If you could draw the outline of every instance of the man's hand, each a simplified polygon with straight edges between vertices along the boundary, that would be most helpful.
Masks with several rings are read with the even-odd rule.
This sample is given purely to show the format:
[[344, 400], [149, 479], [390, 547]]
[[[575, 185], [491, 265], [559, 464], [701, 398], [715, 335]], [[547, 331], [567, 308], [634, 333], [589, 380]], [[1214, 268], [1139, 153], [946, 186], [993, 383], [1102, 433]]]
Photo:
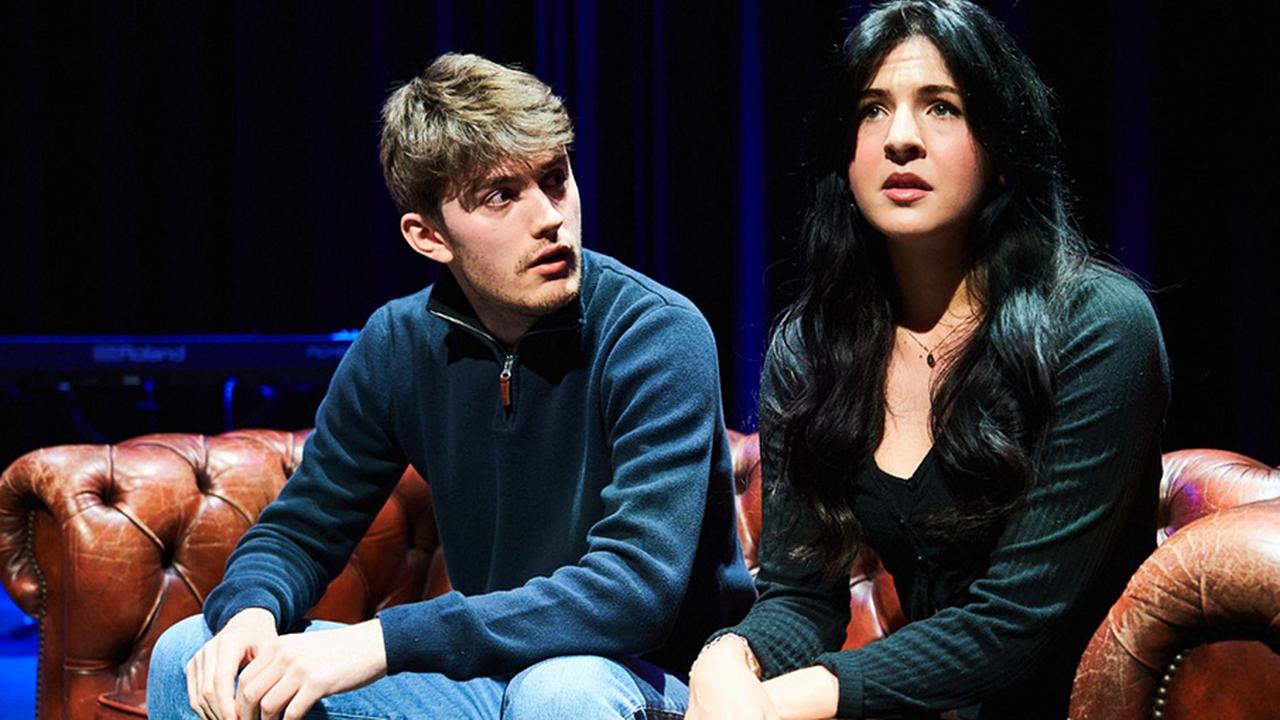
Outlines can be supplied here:
[[689, 707], [685, 716], [686, 720], [742, 719], [749, 720], [778, 720], [779, 716], [765, 691], [763, 684], [749, 665], [747, 653], [750, 652], [742, 641], [727, 639], [708, 647], [701, 653], [691, 669]]
[[186, 665], [187, 690], [190, 706], [202, 720], [236, 720], [236, 710], [234, 691], [234, 680], [241, 667], [258, 655], [264, 645], [276, 639], [275, 617], [267, 610], [260, 608], [248, 608], [236, 614]]
[[319, 699], [366, 685], [386, 674], [386, 657], [380, 620], [374, 620], [338, 629], [286, 635], [264, 645], [240, 675], [235, 705], [239, 720], [299, 720]]

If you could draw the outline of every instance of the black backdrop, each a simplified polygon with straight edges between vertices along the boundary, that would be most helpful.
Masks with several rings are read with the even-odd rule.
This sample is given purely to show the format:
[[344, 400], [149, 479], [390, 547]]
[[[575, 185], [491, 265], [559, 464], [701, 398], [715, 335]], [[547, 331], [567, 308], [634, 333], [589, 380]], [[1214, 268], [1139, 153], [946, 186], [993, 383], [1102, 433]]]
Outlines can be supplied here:
[[[435, 270], [403, 246], [376, 161], [377, 112], [386, 93], [445, 50], [472, 51], [534, 70], [566, 98], [579, 132], [573, 158], [584, 198], [586, 241], [687, 294], [704, 310], [719, 340], [730, 424], [748, 427], [765, 332], [796, 274], [789, 260], [802, 194], [797, 178], [797, 140], [819, 67], [866, 3], [810, 2], [438, 2], [432, 3], [242, 2], [49, 4], [9, 2], [0, 14], [3, 139], [0, 283], [0, 334], [321, 332], [360, 326], [374, 307], [429, 282]], [[1174, 400], [1164, 445], [1226, 447], [1280, 463], [1280, 389], [1273, 347], [1280, 293], [1275, 278], [1280, 225], [1275, 103], [1280, 78], [1272, 27], [1242, 5], [1143, 2], [986, 4], [1009, 25], [1058, 96], [1081, 225], [1099, 247], [1149, 279], [1174, 367]], [[21, 405], [5, 405], [5, 433], [24, 424]], [[189, 419], [165, 430], [217, 431], [203, 419]], [[18, 450], [66, 438], [28, 432]]]

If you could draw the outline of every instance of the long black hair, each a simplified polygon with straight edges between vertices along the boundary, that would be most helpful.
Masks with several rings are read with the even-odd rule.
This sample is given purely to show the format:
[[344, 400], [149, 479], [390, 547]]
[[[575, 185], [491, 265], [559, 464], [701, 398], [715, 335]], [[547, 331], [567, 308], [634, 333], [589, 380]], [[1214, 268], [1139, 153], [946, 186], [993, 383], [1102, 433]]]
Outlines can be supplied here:
[[969, 340], [944, 361], [945, 370], [932, 389], [932, 431], [943, 476], [964, 502], [950, 511], [923, 519], [927, 534], [944, 541], [991, 541], [1027, 489], [1054, 398], [1055, 342], [1053, 331], [1062, 293], [1090, 264], [1087, 248], [1072, 223], [1050, 93], [1006, 31], [986, 11], [964, 0], [902, 0], [875, 7], [851, 32], [842, 46], [831, 93], [811, 118], [806, 137], [806, 169], [812, 193], [802, 227], [803, 287], [774, 330], [774, 351], [799, 359], [798, 371], [772, 411], [782, 434], [782, 476], [816, 521], [818, 534], [796, 554], [821, 562], [829, 573], [846, 572], [858, 548], [862, 533], [849, 499], [850, 478], [873, 455], [883, 433], [886, 376], [899, 297], [883, 238], [854, 206], [847, 176], [858, 128], [857, 101], [888, 53], [908, 38], [923, 37], [933, 41], [962, 94], [971, 132], [988, 154], [995, 178], [973, 222], [965, 249], [966, 282], [983, 313]]

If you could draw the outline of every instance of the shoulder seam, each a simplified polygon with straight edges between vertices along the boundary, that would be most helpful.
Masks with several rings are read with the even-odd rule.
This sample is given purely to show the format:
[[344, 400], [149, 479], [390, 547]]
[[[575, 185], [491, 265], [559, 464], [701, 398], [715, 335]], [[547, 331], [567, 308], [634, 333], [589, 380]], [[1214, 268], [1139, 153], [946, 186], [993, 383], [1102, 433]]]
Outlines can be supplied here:
[[[637, 274], [623, 272], [614, 267], [608, 266], [602, 266], [597, 269], [602, 272], [608, 272], [625, 279], [639, 287], [646, 293], [658, 299], [663, 305], [687, 310], [667, 296], [657, 288], [651, 287], [651, 283], [656, 285], [670, 293], [675, 293], [668, 288]], [[692, 301], [685, 300], [692, 306]]]

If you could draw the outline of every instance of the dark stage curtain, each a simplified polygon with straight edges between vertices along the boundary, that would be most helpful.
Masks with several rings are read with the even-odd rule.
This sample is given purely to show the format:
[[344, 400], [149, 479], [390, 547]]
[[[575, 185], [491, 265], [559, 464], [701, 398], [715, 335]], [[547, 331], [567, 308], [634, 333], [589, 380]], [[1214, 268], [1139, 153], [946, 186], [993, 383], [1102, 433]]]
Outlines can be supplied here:
[[[683, 292], [702, 308], [719, 340], [729, 423], [751, 426], [759, 364], [771, 320], [789, 296], [797, 273], [789, 261], [804, 197], [798, 177], [798, 140], [820, 69], [865, 2], [472, 1], [466, 2], [381, 2], [7, 3], [0, 14], [4, 258], [0, 262], [0, 334], [235, 332], [322, 332], [360, 326], [373, 308], [430, 282], [436, 270], [405, 247], [375, 158], [379, 108], [388, 91], [445, 50], [477, 52], [533, 70], [566, 98], [579, 134], [572, 156], [584, 198], [585, 242]], [[1097, 244], [1151, 283], [1174, 363], [1175, 399], [1165, 445], [1226, 447], [1280, 463], [1280, 382], [1271, 350], [1280, 298], [1275, 277], [1280, 225], [1272, 176], [1280, 166], [1269, 108], [1279, 75], [1268, 27], [1238, 3], [1221, 8], [1140, 1], [1108, 3], [993, 3], [1057, 93], [1082, 227]]]

